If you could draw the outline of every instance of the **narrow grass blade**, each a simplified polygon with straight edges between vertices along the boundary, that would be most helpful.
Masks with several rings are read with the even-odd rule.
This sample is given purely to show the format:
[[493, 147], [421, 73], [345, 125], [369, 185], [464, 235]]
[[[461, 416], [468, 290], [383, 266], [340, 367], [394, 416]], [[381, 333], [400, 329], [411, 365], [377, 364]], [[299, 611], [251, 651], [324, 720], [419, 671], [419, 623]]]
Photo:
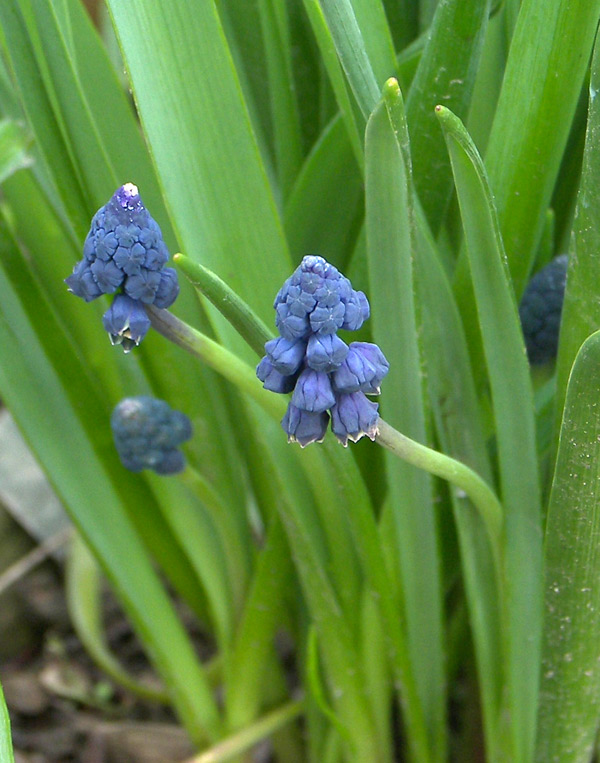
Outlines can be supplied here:
[[14, 122], [10, 120], [2, 120], [0, 123], [0, 183], [2, 183], [9, 177], [17, 171], [31, 165], [32, 160], [27, 153], [27, 143], [22, 128]]
[[587, 337], [600, 326], [600, 305], [598, 301], [596, 288], [600, 247], [600, 231], [597, 224], [600, 213], [600, 97], [600, 42], [597, 40], [592, 65], [589, 95], [588, 121], [581, 179], [571, 241], [567, 285], [564, 299], [557, 364], [556, 431], [558, 433], [569, 374], [579, 348]]
[[14, 763], [13, 749], [11, 739], [11, 732], [10, 721], [1, 685], [0, 686], [0, 759], [9, 763]]
[[[323, 15], [334, 43], [339, 59], [364, 118], [366, 119], [378, 102], [381, 84], [376, 74], [354, 9], [352, 0], [319, 0]], [[386, 76], [390, 76], [390, 71]]]
[[460, 120], [444, 107], [438, 106], [436, 111], [446, 139], [456, 184], [491, 390], [496, 430], [501, 489], [506, 517], [505, 574], [506, 597], [504, 617], [510, 727], [513, 760], [530, 760], [534, 743], [541, 628], [541, 528], [540, 495], [531, 385], [514, 295], [508, 280], [503, 248], [494, 205], [482, 161]]
[[[414, 261], [421, 320], [424, 358], [430, 398], [442, 451], [467, 464], [492, 485], [492, 476], [465, 335], [452, 291], [422, 212], [417, 211], [417, 255]], [[502, 684], [502, 651], [499, 588], [492, 550], [481, 518], [467, 499], [460, 497], [453, 490], [452, 500], [459, 541], [466, 594], [478, 668], [486, 746], [490, 760], [495, 760], [500, 745], [497, 736]]]
[[503, 84], [486, 155], [486, 163], [498, 208], [500, 225], [517, 297], [524, 289], [542, 230], [545, 212], [549, 203], [592, 49], [600, 12], [600, 0], [523, 0], [512, 39]]
[[576, 357], [568, 384], [557, 459], [548, 512], [545, 541], [545, 615], [542, 671], [536, 760], [542, 763], [555, 760], [567, 763], [586, 763], [592, 756], [600, 712], [600, 665], [598, 659], [598, 635], [600, 628], [600, 415], [597, 371], [600, 360], [600, 332], [595, 332], [584, 343]]
[[[290, 267], [289, 255], [281, 226], [222, 27], [213, 0], [174, 5], [168, 0], [159, 0], [150, 7], [144, 0], [123, 3], [118, 0], [110, 0], [109, 6], [127, 65], [141, 118], [181, 246], [188, 256], [205, 264], [222, 277], [263, 317]], [[219, 325], [244, 354], [250, 352], [221, 319]], [[239, 266], [239, 262], [252, 263], [252, 279]]]
[[434, 112], [435, 104], [442, 103], [463, 119], [468, 110], [487, 26], [490, 0], [452, 0], [438, 5], [406, 103], [407, 119], [411, 142], [411, 152], [415, 189], [434, 233], [438, 232], [453, 190], [451, 168]]
[[[380, 104], [369, 119], [366, 136], [366, 223], [373, 338], [381, 347], [390, 363], [390, 372], [382, 388], [381, 407], [383, 417], [406, 435], [420, 442], [426, 441], [424, 405], [413, 291], [412, 255], [414, 240], [414, 229], [407, 133], [402, 101], [397, 82], [388, 81], [385, 89], [386, 101]], [[405, 614], [410, 660], [427, 724], [433, 760], [441, 760], [445, 753], [445, 688], [440, 573], [430, 476], [386, 454], [386, 472], [395, 519], [397, 548], [400, 561], [400, 577], [406, 609]]]
[[343, 271], [353, 250], [363, 216], [363, 178], [352, 152], [352, 147], [341, 117], [336, 117], [326, 128], [306, 160], [298, 177], [285, 207], [284, 224], [292, 254], [295, 261], [306, 253], [321, 253]]
[[[5, 260], [0, 271], [0, 343], [4, 349], [0, 366], [0, 388], [2, 395], [47, 472], [55, 477], [57, 490], [81, 532], [103, 566], [149, 654], [166, 683], [176, 708], [191, 737], [197, 742], [216, 736], [220, 721], [218, 711], [203, 672], [129, 516], [128, 502], [142, 506], [152, 500], [142, 482], [120, 468], [111, 447], [108, 425], [107, 403], [88, 380], [89, 371], [73, 351], [70, 339], [56, 320], [34, 282], [28, 278], [25, 268], [10, 272], [19, 293], [7, 275]], [[33, 319], [25, 312], [22, 300], [35, 302]], [[4, 254], [11, 243], [3, 233], [2, 242]], [[44, 332], [40, 331], [36, 321], [44, 322]]]
[[303, 0], [305, 9], [318, 45], [320, 54], [339, 107], [357, 161], [361, 169], [364, 163], [363, 150], [363, 142], [364, 122], [355, 111], [355, 104], [349, 91], [342, 67], [337, 55], [335, 43], [327, 24], [322, 8], [318, 0]]
[[298, 107], [296, 99], [292, 67], [292, 54], [287, 6], [272, 0], [259, 0], [258, 6], [266, 59], [275, 152], [281, 198], [286, 199], [302, 162], [302, 143]]
[[114, 681], [136, 695], [152, 702], [167, 704], [171, 701], [167, 692], [139, 682], [123, 668], [116, 657], [108, 648], [102, 622], [102, 587], [100, 570], [97, 563], [81, 538], [76, 533], [70, 544], [65, 573], [67, 603], [70, 619], [80, 640], [89, 654], [100, 668], [104, 672]]

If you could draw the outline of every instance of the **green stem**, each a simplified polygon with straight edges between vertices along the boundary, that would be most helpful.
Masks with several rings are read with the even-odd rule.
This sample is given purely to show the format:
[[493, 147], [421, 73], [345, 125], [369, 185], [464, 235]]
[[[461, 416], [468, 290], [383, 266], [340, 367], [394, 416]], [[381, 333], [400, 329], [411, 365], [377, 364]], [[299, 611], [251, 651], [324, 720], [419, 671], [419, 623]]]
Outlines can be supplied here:
[[434, 450], [407, 437], [380, 418], [376, 442], [410, 464], [446, 480], [464, 492], [470, 499], [482, 518], [488, 533], [494, 553], [496, 563], [499, 564], [501, 557], [501, 543], [503, 528], [503, 509], [495, 493], [481, 477], [466, 465], [444, 454]]
[[304, 700], [295, 700], [272, 712], [258, 721], [218, 743], [208, 750], [188, 761], [187, 763], [223, 763], [248, 750], [253, 746], [296, 718], [300, 716], [304, 708]]

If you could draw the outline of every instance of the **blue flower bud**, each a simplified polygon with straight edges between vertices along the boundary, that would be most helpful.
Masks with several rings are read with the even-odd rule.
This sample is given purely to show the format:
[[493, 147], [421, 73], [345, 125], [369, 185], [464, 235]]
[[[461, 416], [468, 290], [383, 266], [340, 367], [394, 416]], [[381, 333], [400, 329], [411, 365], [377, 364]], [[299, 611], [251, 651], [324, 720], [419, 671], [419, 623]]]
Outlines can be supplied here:
[[277, 305], [276, 312], [276, 325], [282, 336], [289, 340], [293, 341], [304, 338], [310, 332], [310, 327], [308, 319], [304, 316], [299, 316], [291, 314], [289, 306], [285, 301]]
[[268, 357], [264, 356], [258, 365], [256, 371], [257, 376], [263, 383], [264, 388], [270, 391], [277, 393], [284, 394], [292, 391], [295, 386], [297, 375], [284, 375], [274, 369], [272, 364]]
[[524, 292], [519, 311], [528, 357], [532, 364], [543, 364], [555, 358], [558, 350], [559, 333], [566, 282], [568, 255], [560, 255], [554, 259], [540, 271], [534, 275]]
[[297, 380], [292, 398], [292, 402], [295, 407], [307, 411], [318, 413], [325, 411], [335, 404], [336, 400], [333, 392], [328, 374], [307, 368], [300, 375]]
[[164, 268], [160, 273], [160, 280], [153, 304], [160, 309], [166, 309], [174, 302], [178, 295], [180, 288], [176, 271], [172, 268]]
[[269, 341], [265, 345], [265, 351], [274, 369], [284, 375], [290, 375], [295, 373], [299, 368], [303, 362], [306, 350], [306, 343], [301, 340], [292, 341], [283, 337], [279, 337]]
[[146, 304], [153, 304], [160, 282], [160, 272], [144, 269], [137, 274], [128, 277], [125, 282], [124, 289], [127, 295]]
[[150, 468], [160, 474], [171, 474], [181, 471], [185, 464], [184, 457], [177, 449], [180, 444], [190, 438], [192, 434], [191, 422], [183, 413], [174, 410], [164, 401], [146, 396], [140, 396], [123, 399], [114, 409], [111, 418], [111, 427], [116, 448], [122, 463], [128, 469], [135, 472]]
[[343, 363], [332, 373], [332, 380], [335, 391], [343, 393], [351, 393], [360, 391], [367, 394], [379, 394], [381, 381], [389, 371], [389, 364], [379, 347], [375, 344], [362, 342], [351, 342], [347, 355]]
[[306, 362], [309, 367], [317, 371], [322, 371], [328, 373], [334, 370], [340, 366], [346, 357], [348, 352], [348, 345], [335, 334], [329, 334], [325, 335], [317, 334], [313, 334], [308, 341], [306, 355]]
[[326, 335], [336, 333], [338, 329], [342, 327], [346, 306], [340, 301], [333, 307], [322, 306], [319, 304], [310, 315], [310, 325], [313, 332]]
[[104, 313], [102, 320], [105, 329], [109, 334], [112, 345], [121, 344], [126, 354], [138, 345], [145, 336], [150, 327], [150, 320], [143, 307], [139, 302], [123, 294], [118, 294], [114, 298], [110, 308]]
[[90, 268], [89, 262], [84, 259], [77, 263], [73, 271], [72, 275], [65, 279], [65, 282], [72, 293], [82, 298], [87, 302], [91, 301], [99, 296], [103, 293], [94, 278]]
[[379, 417], [377, 404], [367, 399], [363, 392], [356, 392], [349, 394], [341, 394], [336, 397], [336, 403], [331, 409], [332, 430], [339, 441], [346, 447], [349, 439], [355, 442], [365, 435], [374, 440], [378, 431], [377, 425]]
[[360, 329], [365, 320], [369, 317], [370, 310], [368, 301], [363, 292], [353, 290], [351, 295], [346, 302], [346, 309], [342, 326], [343, 329], [353, 331]]
[[100, 259], [96, 259], [90, 266], [91, 272], [96, 282], [102, 293], [108, 294], [112, 294], [122, 285], [124, 278], [124, 273], [112, 260], [104, 261]]
[[321, 442], [326, 433], [329, 420], [329, 416], [327, 412], [316, 413], [299, 409], [290, 402], [281, 424], [288, 437], [288, 442], [297, 442], [303, 447], [313, 442]]

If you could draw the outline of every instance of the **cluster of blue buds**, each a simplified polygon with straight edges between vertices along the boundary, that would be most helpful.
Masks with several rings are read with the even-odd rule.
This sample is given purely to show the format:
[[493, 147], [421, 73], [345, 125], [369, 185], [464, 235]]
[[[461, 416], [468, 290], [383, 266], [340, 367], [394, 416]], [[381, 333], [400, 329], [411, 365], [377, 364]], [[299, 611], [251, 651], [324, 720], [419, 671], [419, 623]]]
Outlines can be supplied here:
[[184, 455], [176, 448], [192, 436], [192, 427], [189, 418], [181, 412], [174, 410], [164, 401], [147, 396], [124, 398], [114, 409], [110, 419], [115, 445], [123, 466], [133, 472], [139, 472], [145, 469], [150, 469], [162, 475], [174, 474], [182, 471], [185, 466]]
[[76, 265], [72, 274], [65, 280], [71, 292], [89, 302], [104, 294], [115, 294], [113, 302], [103, 317], [103, 324], [113, 344], [120, 344], [127, 353], [144, 338], [151, 324], [143, 306], [152, 304], [159, 308], [167, 308], [174, 302], [180, 290], [175, 269], [163, 267], [168, 259], [168, 252], [159, 226], [144, 206], [135, 185], [128, 183], [119, 188], [106, 205], [99, 209], [94, 216], [83, 248], [83, 259]]
[[557, 256], [531, 279], [523, 295], [519, 310], [527, 353], [530, 363], [537, 365], [553, 360], [557, 354], [561, 319], [566, 283], [568, 257], [566, 254]]
[[332, 431], [345, 447], [349, 440], [356, 441], [365, 435], [374, 440], [378, 430], [378, 405], [365, 396], [379, 394], [379, 386], [389, 369], [388, 361], [375, 343], [353, 342], [348, 345], [336, 334], [339, 329], [353, 331], [358, 330], [369, 316], [369, 303], [363, 292], [354, 290], [349, 280], [320, 256], [309, 255], [304, 257], [300, 265], [279, 291], [275, 299], [276, 323], [280, 336], [265, 343], [266, 354], [257, 367], [257, 375], [266, 389], [279, 393], [294, 392], [282, 423], [290, 442], [297, 442], [303, 447], [312, 442], [323, 440], [331, 417]]

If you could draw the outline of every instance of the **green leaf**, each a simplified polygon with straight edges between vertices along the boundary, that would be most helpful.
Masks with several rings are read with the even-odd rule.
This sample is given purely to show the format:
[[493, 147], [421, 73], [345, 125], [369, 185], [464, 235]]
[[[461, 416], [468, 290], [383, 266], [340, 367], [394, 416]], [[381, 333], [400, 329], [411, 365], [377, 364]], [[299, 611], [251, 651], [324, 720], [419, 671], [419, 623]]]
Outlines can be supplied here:
[[468, 110], [487, 26], [490, 0], [452, 0], [438, 5], [419, 64], [408, 95], [406, 104], [415, 188], [434, 233], [438, 232], [452, 193], [452, 174], [447, 154], [434, 113], [435, 104], [442, 103], [463, 119]]
[[153, 702], [169, 703], [170, 699], [166, 691], [157, 689], [139, 682], [123, 668], [116, 657], [108, 648], [102, 622], [102, 586], [100, 570], [93, 556], [81, 538], [75, 533], [70, 544], [65, 571], [66, 593], [69, 616], [78, 637], [89, 654], [101, 669], [114, 681], [138, 696]]
[[[219, 275], [263, 318], [290, 266], [289, 254], [231, 57], [213, 0], [174, 5], [168, 0], [159, 0], [150, 7], [144, 0], [123, 3], [117, 0], [109, 0], [109, 6], [131, 80], [144, 130], [150, 146], [181, 248], [193, 259], [203, 263]], [[221, 318], [218, 324], [242, 354], [250, 352]], [[252, 278], [239, 266], [240, 262], [252, 263]]]
[[11, 732], [10, 721], [1, 685], [0, 686], [0, 759], [8, 763], [14, 763], [13, 750], [11, 740]]
[[600, 332], [595, 332], [584, 343], [576, 357], [568, 384], [557, 459], [548, 512], [545, 543], [545, 617], [538, 736], [536, 759], [540, 763], [553, 760], [569, 763], [590, 761], [592, 755], [600, 712], [600, 670], [597, 635], [600, 630], [600, 477], [600, 414], [597, 371], [600, 360]]
[[523, 0], [512, 40], [505, 74], [486, 156], [486, 162], [498, 209], [501, 230], [517, 297], [524, 289], [543, 227], [545, 212], [548, 207], [592, 49], [600, 12], [600, 0]]
[[[492, 485], [492, 475], [464, 330], [451, 288], [422, 211], [417, 210], [417, 253], [415, 267], [424, 356], [429, 395], [443, 452], [467, 464]], [[469, 500], [452, 491], [451, 495], [458, 534], [466, 594], [478, 668], [478, 678], [481, 693], [486, 746], [490, 760], [494, 760], [501, 745], [498, 736], [498, 722], [502, 685], [501, 623], [497, 573], [485, 526]]]
[[482, 161], [461, 121], [443, 106], [437, 106], [436, 112], [445, 135], [454, 175], [468, 254], [492, 397], [496, 431], [501, 490], [506, 515], [505, 576], [506, 595], [505, 610], [505, 639], [512, 753], [514, 760], [530, 760], [534, 742], [541, 627], [541, 522], [539, 482], [533, 414], [533, 396], [515, 299], [509, 282], [495, 208]]
[[[117, 462], [108, 429], [109, 403], [102, 395], [90, 369], [75, 352], [70, 338], [56, 318], [35, 281], [16, 255], [9, 256], [15, 244], [2, 232], [3, 259], [0, 268], [0, 344], [4, 347], [0, 367], [0, 392], [45, 470], [50, 475], [65, 506], [104, 568], [149, 654], [167, 685], [176, 708], [190, 735], [199, 743], [208, 736], [215, 737], [219, 723], [218, 712], [203, 672], [138, 534], [140, 529], [148, 541], [153, 532], [162, 536], [176, 569], [180, 571], [184, 562], [173, 549], [172, 539], [163, 525], [157, 524], [152, 498], [144, 482], [123, 470]], [[130, 517], [130, 508], [138, 505], [148, 506], [148, 514], [137, 518], [138, 526]]]
[[14, 122], [10, 120], [0, 120], [0, 183], [3, 183], [6, 179], [19, 170], [31, 165], [32, 160], [27, 154], [27, 142], [21, 128]]
[[571, 240], [568, 274], [562, 314], [559, 349], [557, 361], [556, 432], [560, 424], [567, 383], [576, 354], [584, 340], [600, 326], [600, 306], [597, 299], [596, 287], [600, 249], [600, 233], [597, 223], [600, 213], [600, 100], [598, 96], [600, 89], [600, 43], [597, 41], [592, 64], [589, 98], [588, 121], [581, 179]]
[[337, 116], [323, 132], [304, 164], [285, 207], [284, 223], [290, 247], [294, 260], [307, 253], [320, 253], [342, 270], [347, 263], [354, 246], [362, 218], [363, 204], [363, 179], [353, 155], [350, 141], [342, 119]]
[[[382, 387], [381, 414], [391, 425], [423, 444], [426, 440], [424, 406], [413, 292], [412, 255], [414, 239], [414, 228], [407, 132], [401, 95], [395, 80], [390, 80], [385, 87], [386, 102], [379, 105], [369, 119], [366, 135], [366, 223], [373, 339], [380, 345], [390, 364], [390, 371]], [[410, 660], [426, 720], [433, 760], [443, 759], [445, 746], [445, 687], [440, 573], [430, 476], [386, 454], [387, 477], [395, 521], [401, 580], [404, 598]]]

